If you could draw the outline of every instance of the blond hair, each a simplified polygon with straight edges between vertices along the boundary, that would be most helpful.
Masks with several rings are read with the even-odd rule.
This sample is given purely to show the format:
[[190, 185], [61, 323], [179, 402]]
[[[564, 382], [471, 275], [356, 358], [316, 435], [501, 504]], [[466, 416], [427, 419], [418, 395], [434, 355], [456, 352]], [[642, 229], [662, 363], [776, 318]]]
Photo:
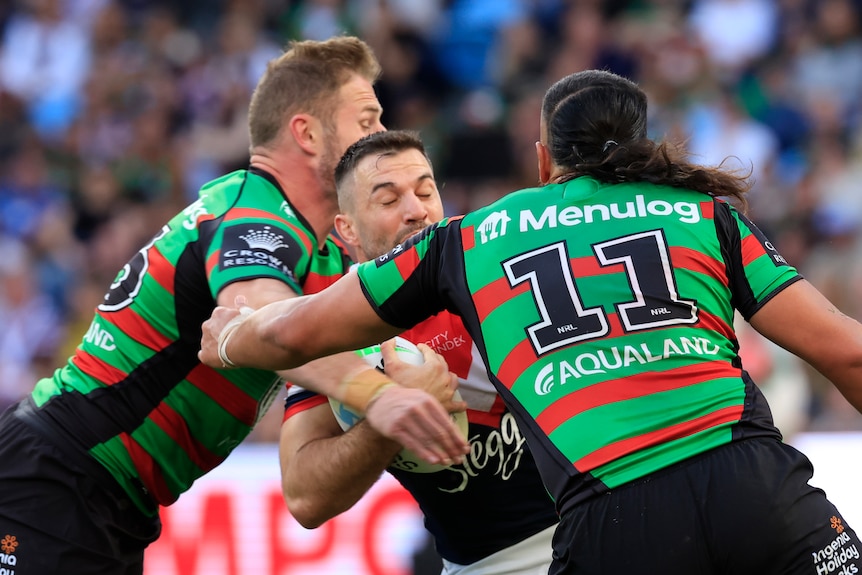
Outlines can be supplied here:
[[298, 113], [308, 113], [329, 124], [335, 108], [339, 88], [350, 80], [352, 76], [357, 75], [373, 83], [379, 77], [381, 70], [380, 65], [369, 46], [357, 37], [343, 36], [321, 41], [292, 41], [285, 53], [269, 62], [266, 71], [256, 87], [251, 99], [249, 114], [249, 128], [251, 147], [265, 146], [271, 143], [279, 133], [285, 120]]

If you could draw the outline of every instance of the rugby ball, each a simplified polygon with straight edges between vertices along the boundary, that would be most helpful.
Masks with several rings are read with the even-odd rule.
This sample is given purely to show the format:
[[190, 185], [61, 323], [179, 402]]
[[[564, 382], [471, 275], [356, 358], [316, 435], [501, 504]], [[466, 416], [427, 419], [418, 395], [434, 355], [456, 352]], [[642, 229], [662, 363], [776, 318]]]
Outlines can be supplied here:
[[[405, 471], [416, 473], [432, 473], [445, 469], [445, 465], [427, 463], [409, 450], [403, 449], [395, 458], [390, 467]], [[362, 419], [362, 415], [346, 405], [332, 398], [328, 398], [334, 415], [341, 428], [346, 431]], [[424, 357], [418, 347], [408, 340], [400, 337], [395, 337], [395, 350], [400, 360], [413, 365], [420, 365], [424, 363]], [[368, 365], [385, 372], [384, 362], [380, 344], [356, 351]], [[464, 437], [468, 435], [468, 420], [465, 412], [459, 412], [451, 415]], [[456, 389], [455, 398], [460, 402], [461, 398]]]

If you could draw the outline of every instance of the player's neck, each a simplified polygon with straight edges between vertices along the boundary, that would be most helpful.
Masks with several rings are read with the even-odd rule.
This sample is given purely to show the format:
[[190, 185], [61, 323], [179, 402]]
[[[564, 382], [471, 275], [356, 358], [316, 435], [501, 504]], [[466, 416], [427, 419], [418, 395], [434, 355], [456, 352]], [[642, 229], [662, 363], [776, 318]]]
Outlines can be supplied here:
[[325, 239], [332, 229], [334, 218], [338, 210], [337, 198], [334, 192], [327, 192], [322, 185], [315, 169], [306, 162], [292, 161], [287, 158], [277, 162], [271, 157], [256, 154], [252, 154], [250, 161], [252, 167], [265, 171], [275, 179], [293, 209], [300, 213], [312, 228], [318, 241], [318, 245], [322, 245]]

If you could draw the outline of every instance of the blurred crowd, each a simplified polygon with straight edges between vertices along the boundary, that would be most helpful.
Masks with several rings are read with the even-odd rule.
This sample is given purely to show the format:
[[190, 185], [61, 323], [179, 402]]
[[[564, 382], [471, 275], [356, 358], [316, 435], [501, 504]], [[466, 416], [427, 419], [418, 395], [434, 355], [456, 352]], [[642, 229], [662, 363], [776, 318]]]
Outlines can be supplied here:
[[[375, 50], [385, 71], [378, 87], [387, 127], [418, 129], [428, 144], [448, 214], [457, 214], [537, 181], [535, 154], [541, 96], [550, 83], [568, 73], [588, 68], [608, 69], [638, 81], [651, 97], [651, 136], [685, 144], [697, 161], [751, 172], [750, 214], [792, 264], [848, 314], [862, 320], [862, 159], [862, 0], [658, 0], [654, 1], [546, 0], [17, 0], [0, 4], [0, 407], [29, 391], [35, 380], [62, 363], [87, 329], [92, 310], [127, 259], [210, 179], [248, 164], [247, 108], [250, 94], [267, 63], [292, 39], [322, 39], [347, 32], [364, 38]], [[764, 388], [786, 435], [807, 430], [862, 430], [861, 417], [820, 376], [740, 323], [744, 363]]]

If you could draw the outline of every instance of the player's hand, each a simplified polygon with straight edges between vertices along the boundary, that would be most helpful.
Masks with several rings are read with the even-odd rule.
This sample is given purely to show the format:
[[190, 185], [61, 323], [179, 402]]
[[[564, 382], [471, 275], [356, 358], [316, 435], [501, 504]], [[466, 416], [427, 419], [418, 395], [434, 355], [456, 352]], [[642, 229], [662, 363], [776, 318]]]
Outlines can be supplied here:
[[451, 465], [462, 462], [463, 456], [469, 452], [470, 448], [469, 444], [450, 416], [438, 401], [427, 392], [398, 385], [394, 385], [385, 389], [369, 406], [366, 412], [366, 421], [382, 435], [399, 443], [427, 462], [433, 464]]
[[222, 369], [236, 367], [225, 362], [219, 351], [219, 346], [224, 343], [224, 335], [229, 334], [231, 330], [235, 329], [242, 320], [254, 310], [248, 307], [244, 296], [238, 296], [235, 300], [235, 307], [217, 306], [213, 311], [209, 319], [202, 324], [202, 331], [201, 348], [198, 354], [199, 361], [211, 367]]
[[466, 403], [455, 399], [455, 394], [458, 384], [457, 376], [448, 370], [448, 365], [444, 357], [433, 350], [425, 344], [417, 344], [418, 349], [422, 352], [424, 362], [420, 365], [414, 365], [401, 360], [395, 350], [395, 342], [394, 338], [381, 344], [381, 350], [386, 373], [391, 379], [403, 386], [424, 390], [436, 398], [449, 413], [461, 412], [466, 409]]

